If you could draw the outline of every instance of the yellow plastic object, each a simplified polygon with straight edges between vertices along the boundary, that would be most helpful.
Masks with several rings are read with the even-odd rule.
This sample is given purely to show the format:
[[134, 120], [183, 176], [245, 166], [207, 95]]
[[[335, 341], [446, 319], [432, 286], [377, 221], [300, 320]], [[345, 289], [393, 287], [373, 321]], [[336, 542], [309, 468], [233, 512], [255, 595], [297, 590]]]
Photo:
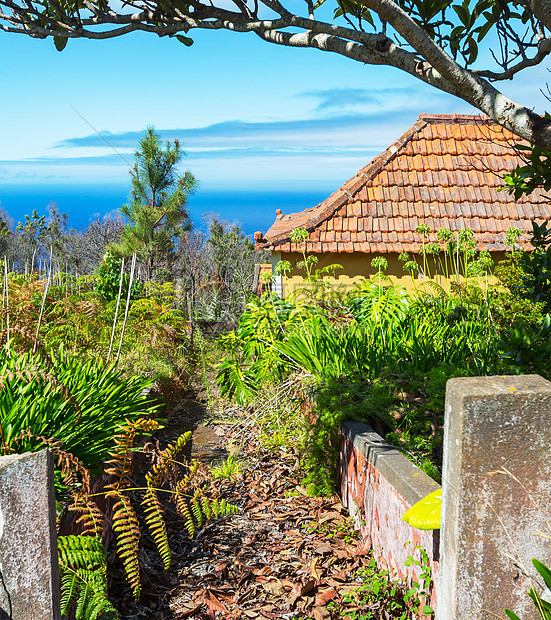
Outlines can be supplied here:
[[424, 498], [416, 503], [403, 515], [402, 520], [406, 522], [413, 527], [423, 530], [436, 529], [440, 529], [441, 525], [441, 517], [442, 489], [438, 489], [424, 497]]

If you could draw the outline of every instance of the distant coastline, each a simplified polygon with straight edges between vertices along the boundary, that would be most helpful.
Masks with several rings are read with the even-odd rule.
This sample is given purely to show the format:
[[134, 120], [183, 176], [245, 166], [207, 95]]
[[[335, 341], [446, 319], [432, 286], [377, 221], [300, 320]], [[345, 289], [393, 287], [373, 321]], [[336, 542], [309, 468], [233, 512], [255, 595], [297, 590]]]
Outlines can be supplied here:
[[[205, 226], [204, 215], [211, 213], [231, 222], [240, 222], [245, 233], [251, 235], [258, 230], [265, 232], [274, 221], [276, 209], [281, 209], [283, 213], [296, 212], [316, 205], [327, 197], [335, 188], [327, 187], [316, 189], [253, 190], [233, 189], [199, 190], [189, 201], [190, 214], [196, 228], [203, 230]], [[90, 220], [97, 214], [102, 215], [118, 209], [128, 198], [129, 188], [120, 186], [96, 185], [0, 185], [0, 206], [16, 223], [36, 209], [40, 215], [45, 215], [49, 202], [55, 202], [62, 213], [67, 213], [69, 226], [76, 229], [85, 228]]]

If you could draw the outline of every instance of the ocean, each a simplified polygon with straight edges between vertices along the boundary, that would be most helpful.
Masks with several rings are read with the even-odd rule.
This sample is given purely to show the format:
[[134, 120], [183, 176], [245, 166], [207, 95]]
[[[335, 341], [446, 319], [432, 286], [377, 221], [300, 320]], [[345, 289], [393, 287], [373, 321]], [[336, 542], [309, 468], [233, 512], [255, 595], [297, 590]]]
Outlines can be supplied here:
[[[314, 206], [329, 196], [335, 187], [328, 186], [311, 189], [281, 190], [270, 189], [266, 190], [254, 189], [200, 190], [189, 199], [188, 208], [195, 227], [204, 231], [209, 213], [227, 221], [239, 223], [246, 234], [251, 235], [256, 231], [266, 232], [274, 221], [276, 209], [281, 209], [283, 213], [292, 213]], [[129, 187], [92, 185], [0, 185], [0, 208], [7, 212], [15, 224], [36, 209], [39, 215], [46, 215], [49, 202], [55, 202], [61, 212], [67, 214], [69, 226], [78, 229], [85, 228], [90, 220], [98, 214], [102, 216], [119, 208], [128, 199]]]

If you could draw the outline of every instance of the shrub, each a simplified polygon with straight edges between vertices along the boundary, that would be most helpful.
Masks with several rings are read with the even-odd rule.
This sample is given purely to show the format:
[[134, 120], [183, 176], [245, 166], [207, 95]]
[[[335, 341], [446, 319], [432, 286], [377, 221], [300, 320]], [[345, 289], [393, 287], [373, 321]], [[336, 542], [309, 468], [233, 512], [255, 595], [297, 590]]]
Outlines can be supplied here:
[[102, 360], [83, 360], [67, 355], [62, 349], [56, 354], [46, 357], [29, 353], [17, 354], [7, 346], [1, 350], [0, 373], [0, 412], [1, 448], [4, 453], [30, 451], [42, 448], [44, 444], [33, 436], [40, 436], [61, 442], [63, 449], [70, 452], [88, 467], [93, 467], [107, 457], [119, 425], [126, 420], [133, 420], [148, 414], [154, 414], [158, 407], [143, 392], [152, 382], [136, 377], [126, 378], [111, 365], [106, 365]]

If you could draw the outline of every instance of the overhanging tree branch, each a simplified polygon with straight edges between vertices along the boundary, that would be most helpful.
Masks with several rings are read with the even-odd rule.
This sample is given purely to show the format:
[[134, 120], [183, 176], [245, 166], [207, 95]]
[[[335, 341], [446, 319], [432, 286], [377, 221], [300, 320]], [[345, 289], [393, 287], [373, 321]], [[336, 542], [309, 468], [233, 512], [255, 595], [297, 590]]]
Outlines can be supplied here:
[[[179, 35], [196, 29], [209, 30], [226, 30], [243, 33], [252, 32], [267, 42], [290, 47], [315, 49], [335, 53], [367, 65], [385, 65], [397, 68], [438, 89], [458, 97], [471, 104], [517, 135], [547, 150], [551, 150], [551, 122], [501, 93], [491, 82], [510, 79], [523, 70], [541, 63], [551, 55], [551, 0], [472, 0], [467, 12], [464, 0], [367, 0], [347, 5], [354, 9], [346, 21], [354, 26], [353, 19], [358, 20], [358, 28], [315, 19], [313, 0], [304, 0], [304, 16], [296, 11], [297, 0], [289, 0], [287, 7], [282, 0], [233, 0], [236, 9], [231, 11], [226, 0], [218, 7], [213, 0], [130, 0], [117, 12], [104, 0], [79, 0], [74, 4], [48, 0], [0, 0], [0, 30], [39, 38], [54, 36], [57, 48], [62, 49], [66, 40], [74, 38], [104, 39], [117, 37], [135, 31], [151, 32], [161, 36], [176, 36], [188, 46], [192, 40]], [[497, 68], [474, 66], [480, 63], [479, 47], [490, 31], [495, 32], [501, 44], [502, 51]], [[364, 32], [364, 24], [371, 24], [373, 32]], [[515, 29], [520, 23], [525, 30], [519, 33]]]

